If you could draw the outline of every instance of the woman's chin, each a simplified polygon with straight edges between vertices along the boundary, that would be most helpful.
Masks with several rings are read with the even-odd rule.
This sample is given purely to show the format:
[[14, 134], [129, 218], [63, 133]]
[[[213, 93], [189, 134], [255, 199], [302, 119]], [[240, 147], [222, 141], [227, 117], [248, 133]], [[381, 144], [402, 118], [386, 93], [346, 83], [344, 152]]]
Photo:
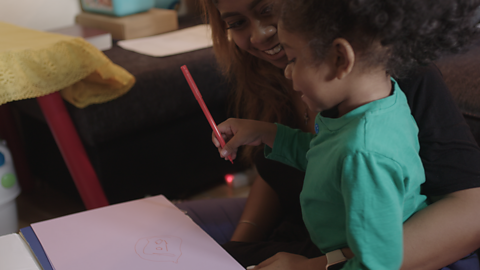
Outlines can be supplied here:
[[268, 62], [281, 69], [285, 69], [286, 65], [287, 67], [288, 60], [284, 50], [282, 49], [280, 52], [274, 55], [269, 55], [263, 52], [262, 51], [261, 56], [258, 55], [256, 56]]

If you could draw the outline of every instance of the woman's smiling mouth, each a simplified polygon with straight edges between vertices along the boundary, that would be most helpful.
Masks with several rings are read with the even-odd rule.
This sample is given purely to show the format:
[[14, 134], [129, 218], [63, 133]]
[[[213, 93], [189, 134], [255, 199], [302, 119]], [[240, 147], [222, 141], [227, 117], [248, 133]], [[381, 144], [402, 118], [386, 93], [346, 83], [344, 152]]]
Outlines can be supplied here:
[[274, 55], [280, 52], [283, 48], [281, 44], [279, 44], [277, 45], [271, 49], [264, 51], [266, 54], [270, 55]]

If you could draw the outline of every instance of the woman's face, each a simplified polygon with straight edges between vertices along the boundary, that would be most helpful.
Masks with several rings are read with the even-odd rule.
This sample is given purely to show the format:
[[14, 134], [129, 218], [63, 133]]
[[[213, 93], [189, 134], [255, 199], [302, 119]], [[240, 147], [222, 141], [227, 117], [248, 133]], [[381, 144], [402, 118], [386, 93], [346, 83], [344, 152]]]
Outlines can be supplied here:
[[259, 58], [267, 61], [280, 68], [285, 68], [287, 61], [285, 53], [278, 40], [277, 29], [278, 17], [276, 13], [279, 4], [277, 0], [218, 0], [217, 7], [220, 13], [222, 19], [226, 24], [231, 36], [233, 40], [239, 48]]

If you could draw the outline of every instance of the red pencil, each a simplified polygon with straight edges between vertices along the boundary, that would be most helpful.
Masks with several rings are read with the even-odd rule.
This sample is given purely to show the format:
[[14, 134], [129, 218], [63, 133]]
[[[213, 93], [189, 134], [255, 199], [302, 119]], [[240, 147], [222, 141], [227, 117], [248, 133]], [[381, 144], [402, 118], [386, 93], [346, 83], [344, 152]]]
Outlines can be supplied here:
[[[217, 128], [216, 124], [207, 107], [194, 81], [186, 65], [182, 65], [181, 69], [191, 89], [195, 97], [202, 109], [217, 139], [220, 143], [222, 148], [224, 147], [225, 143], [225, 142]], [[233, 165], [233, 162], [230, 155], [228, 158], [231, 162]]]

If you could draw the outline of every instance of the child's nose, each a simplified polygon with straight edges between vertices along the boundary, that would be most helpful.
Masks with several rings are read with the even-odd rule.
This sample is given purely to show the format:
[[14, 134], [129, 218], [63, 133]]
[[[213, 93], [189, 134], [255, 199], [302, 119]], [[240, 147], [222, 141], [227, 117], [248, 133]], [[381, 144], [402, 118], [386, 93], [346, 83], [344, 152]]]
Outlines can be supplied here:
[[291, 80], [292, 78], [292, 68], [291, 66], [293, 65], [288, 64], [285, 69], [284, 71], [284, 75], [287, 79]]
[[271, 25], [264, 26], [259, 20], [258, 22], [253, 25], [252, 33], [250, 39], [251, 43], [255, 45], [261, 44], [265, 42], [275, 35], [277, 31], [276, 27]]

